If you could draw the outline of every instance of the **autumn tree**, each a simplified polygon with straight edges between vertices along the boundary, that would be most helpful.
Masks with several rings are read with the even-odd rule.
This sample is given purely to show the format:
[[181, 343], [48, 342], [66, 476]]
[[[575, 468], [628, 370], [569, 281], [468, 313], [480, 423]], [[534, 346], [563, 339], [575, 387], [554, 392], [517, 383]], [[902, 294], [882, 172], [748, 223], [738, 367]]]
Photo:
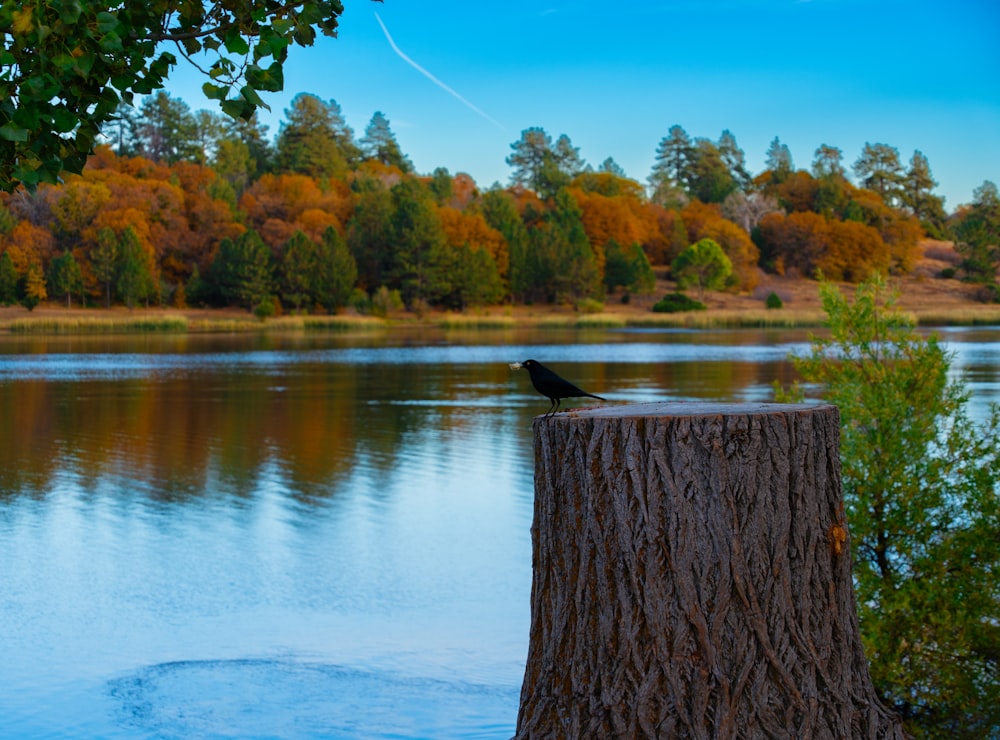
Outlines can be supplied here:
[[134, 94], [147, 94], [163, 88], [177, 57], [172, 48], [207, 73], [203, 90], [230, 117], [249, 118], [264, 102], [260, 94], [283, 88], [283, 66], [291, 47], [312, 45], [318, 33], [334, 36], [343, 7], [338, 0], [314, 0], [265, 6], [233, 0], [220, 0], [212, 5], [210, 14], [202, 4], [171, 0], [154, 0], [145, 3], [124, 5], [117, 2], [24, 3], [6, 2], [0, 5], [0, 36], [7, 73], [0, 77], [0, 186], [11, 191], [19, 182], [31, 187], [41, 182], [56, 182], [63, 169], [79, 173], [96, 143], [103, 124], [114, 118], [121, 102], [132, 103]]
[[42, 301], [46, 300], [48, 296], [43, 271], [40, 264], [32, 262], [27, 268], [24, 278], [23, 296], [21, 300], [22, 304], [31, 312]]
[[359, 144], [362, 155], [365, 159], [376, 161], [384, 165], [397, 168], [404, 173], [409, 173], [413, 172], [413, 166], [409, 159], [402, 151], [390, 126], [390, 122], [381, 111], [376, 111], [372, 117]]
[[720, 246], [714, 240], [705, 238], [691, 245], [675, 258], [671, 266], [671, 272], [681, 289], [694, 285], [698, 288], [699, 299], [703, 298], [705, 289], [716, 290], [721, 289], [732, 272], [732, 264]]
[[822, 385], [824, 398], [840, 407], [842, 472], [861, 631], [873, 681], [883, 701], [902, 716], [908, 731], [916, 738], [995, 737], [1000, 733], [1000, 675], [997, 671], [1000, 628], [995, 617], [1000, 609], [1000, 449], [1000, 406], [991, 405], [983, 422], [973, 422], [968, 413], [969, 393], [963, 381], [950, 373], [951, 357], [935, 336], [923, 336], [897, 305], [897, 295], [877, 278], [859, 285], [852, 304], [830, 283], [820, 288], [830, 330], [829, 338], [813, 338], [811, 353], [794, 361], [805, 380]]

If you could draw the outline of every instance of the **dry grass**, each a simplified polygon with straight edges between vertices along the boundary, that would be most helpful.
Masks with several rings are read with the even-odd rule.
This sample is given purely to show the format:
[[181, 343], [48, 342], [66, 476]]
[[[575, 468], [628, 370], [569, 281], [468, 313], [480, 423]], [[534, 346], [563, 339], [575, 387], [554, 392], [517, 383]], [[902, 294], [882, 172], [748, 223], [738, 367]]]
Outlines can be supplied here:
[[[650, 311], [657, 298], [676, 289], [673, 283], [660, 279], [652, 296], [635, 296], [625, 305], [610, 296], [602, 312], [583, 313], [566, 306], [502, 306], [479, 308], [463, 314], [433, 311], [419, 317], [403, 313], [385, 319], [352, 315], [318, 316], [283, 316], [262, 321], [239, 309], [188, 310], [170, 309], [67, 309], [54, 304], [40, 306], [30, 313], [20, 307], [0, 307], [0, 332], [65, 333], [93, 333], [144, 332], [377, 331], [391, 327], [432, 326], [448, 330], [508, 330], [516, 328], [565, 329], [640, 327], [708, 328], [713, 327], [809, 327], [821, 325], [825, 318], [820, 305], [818, 282], [761, 273], [759, 285], [749, 294], [710, 292], [702, 298], [708, 310], [664, 315]], [[900, 295], [899, 306], [924, 325], [975, 325], [1000, 324], [1000, 305], [977, 302], [977, 286], [939, 277], [942, 268], [954, 265], [957, 256], [949, 242], [924, 241], [922, 256], [912, 275], [892, 280]], [[773, 291], [783, 300], [782, 309], [765, 309], [766, 297]], [[851, 295], [856, 286], [844, 284], [840, 289]]]

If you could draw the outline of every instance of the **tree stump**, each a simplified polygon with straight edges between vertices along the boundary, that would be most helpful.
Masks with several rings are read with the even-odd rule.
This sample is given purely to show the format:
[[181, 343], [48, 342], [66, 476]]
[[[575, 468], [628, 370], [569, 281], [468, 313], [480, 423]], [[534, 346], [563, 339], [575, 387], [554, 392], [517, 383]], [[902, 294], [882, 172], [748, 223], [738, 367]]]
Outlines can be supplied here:
[[535, 494], [530, 641], [515, 738], [904, 738], [900, 720], [879, 702], [871, 682], [859, 634], [840, 476], [838, 410], [831, 405], [658, 403], [581, 410], [535, 419]]

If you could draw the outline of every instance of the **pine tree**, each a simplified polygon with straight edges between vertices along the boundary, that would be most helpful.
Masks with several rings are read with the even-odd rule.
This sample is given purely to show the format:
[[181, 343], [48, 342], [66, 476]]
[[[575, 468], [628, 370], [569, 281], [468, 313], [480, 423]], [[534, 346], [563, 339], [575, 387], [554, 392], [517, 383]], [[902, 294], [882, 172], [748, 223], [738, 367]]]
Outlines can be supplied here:
[[0, 305], [9, 306], [17, 301], [17, 286], [19, 278], [15, 267], [9, 253], [5, 251], [0, 255]]
[[316, 278], [313, 289], [317, 301], [331, 314], [346, 304], [357, 281], [358, 272], [356, 263], [344, 239], [333, 226], [326, 228], [319, 246]]
[[393, 166], [405, 173], [413, 172], [413, 166], [409, 159], [403, 153], [390, 126], [389, 121], [382, 112], [377, 111], [366, 128], [364, 137], [360, 141], [360, 148], [364, 157], [369, 160], [374, 160], [388, 166]]

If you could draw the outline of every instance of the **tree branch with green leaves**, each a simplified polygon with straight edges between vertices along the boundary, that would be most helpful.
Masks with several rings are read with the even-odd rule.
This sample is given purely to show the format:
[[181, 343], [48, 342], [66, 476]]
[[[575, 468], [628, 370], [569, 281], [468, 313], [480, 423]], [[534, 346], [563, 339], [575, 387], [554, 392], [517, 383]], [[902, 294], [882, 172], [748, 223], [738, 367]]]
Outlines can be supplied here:
[[973, 421], [966, 410], [969, 394], [963, 381], [950, 375], [952, 357], [935, 337], [918, 333], [911, 318], [896, 307], [896, 294], [878, 276], [858, 286], [852, 303], [831, 283], [822, 284], [821, 295], [830, 334], [813, 338], [810, 355], [795, 358], [796, 367], [807, 382], [820, 384], [823, 398], [840, 408], [842, 475], [854, 562], [853, 567], [861, 629], [873, 680], [884, 701], [902, 715], [908, 732], [919, 738], [958, 737], [996, 737], [1000, 727], [1000, 538], [1000, 406], [993, 404], [983, 422]]
[[[311, 46], [319, 34], [335, 37], [343, 7], [339, 0], [307, 0], [300, 2], [276, 2], [272, 0], [221, 0], [207, 5], [199, 0], [151, 0], [142, 3], [86, 2], [79, 0], [0, 0], [0, 189], [11, 191], [20, 184], [31, 188], [42, 182], [56, 182], [64, 170], [79, 173], [97, 142], [103, 125], [114, 119], [121, 103], [163, 88], [178, 57], [166, 46], [173, 46], [208, 77], [202, 92], [232, 118], [249, 119], [258, 108], [267, 106], [260, 94], [283, 89], [284, 65], [291, 46]], [[196, 59], [205, 56], [204, 66]]]

